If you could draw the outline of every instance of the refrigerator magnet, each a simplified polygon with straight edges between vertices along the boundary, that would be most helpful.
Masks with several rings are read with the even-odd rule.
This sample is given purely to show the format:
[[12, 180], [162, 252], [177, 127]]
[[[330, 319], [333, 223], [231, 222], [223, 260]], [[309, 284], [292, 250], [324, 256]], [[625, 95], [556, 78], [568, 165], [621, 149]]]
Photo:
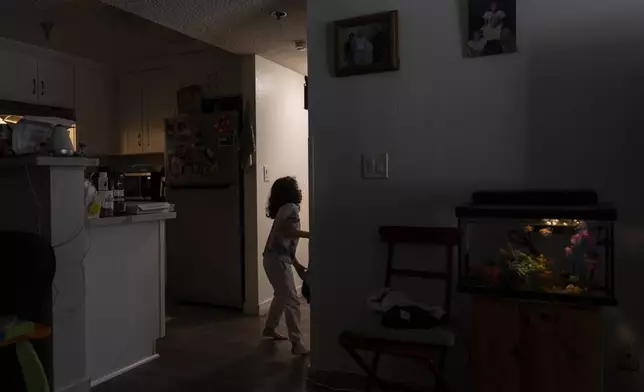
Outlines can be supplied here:
[[230, 135], [228, 136], [223, 136], [218, 138], [218, 145], [221, 147], [229, 147], [234, 145], [234, 136]]

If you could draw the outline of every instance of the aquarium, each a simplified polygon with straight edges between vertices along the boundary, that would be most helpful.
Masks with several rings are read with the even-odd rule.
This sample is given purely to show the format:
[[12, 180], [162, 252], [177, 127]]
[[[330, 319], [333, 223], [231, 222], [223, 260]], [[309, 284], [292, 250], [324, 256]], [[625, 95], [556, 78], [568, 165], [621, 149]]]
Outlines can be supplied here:
[[459, 222], [460, 237], [459, 256], [459, 291], [468, 293], [551, 301], [584, 302], [599, 305], [615, 305], [614, 286], [614, 262], [613, 258], [615, 209], [609, 204], [599, 202], [595, 192], [540, 191], [519, 192], [475, 192], [471, 202], [457, 207], [456, 212]]

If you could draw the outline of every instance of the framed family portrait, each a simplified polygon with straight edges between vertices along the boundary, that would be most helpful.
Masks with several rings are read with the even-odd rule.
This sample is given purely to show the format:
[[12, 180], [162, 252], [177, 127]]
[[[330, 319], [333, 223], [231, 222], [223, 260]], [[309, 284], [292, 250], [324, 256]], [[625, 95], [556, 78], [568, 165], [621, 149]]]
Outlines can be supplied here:
[[382, 13], [338, 21], [334, 22], [334, 47], [335, 57], [334, 64], [336, 76], [340, 77], [380, 72], [399, 70], [398, 29], [398, 11], [390, 11]]
[[468, 26], [467, 39], [465, 45], [465, 51], [466, 57], [480, 57], [511, 53], [517, 52], [517, 33], [516, 0], [469, 0], [468, 9]]

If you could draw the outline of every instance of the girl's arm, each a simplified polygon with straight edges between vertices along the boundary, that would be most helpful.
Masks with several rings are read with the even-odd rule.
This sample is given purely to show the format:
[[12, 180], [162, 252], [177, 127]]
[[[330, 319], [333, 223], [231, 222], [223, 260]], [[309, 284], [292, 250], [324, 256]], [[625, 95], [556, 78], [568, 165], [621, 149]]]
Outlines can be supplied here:
[[282, 235], [288, 238], [301, 238], [310, 239], [310, 235], [308, 231], [303, 231], [296, 228], [296, 227], [300, 220], [299, 215], [299, 211], [297, 207], [293, 206], [291, 210], [285, 213], [288, 214], [282, 222], [278, 229]]
[[285, 237], [294, 238], [301, 238], [310, 239], [310, 232], [306, 231], [299, 230], [292, 226], [289, 222], [285, 222], [285, 223], [281, 228], [281, 232]]

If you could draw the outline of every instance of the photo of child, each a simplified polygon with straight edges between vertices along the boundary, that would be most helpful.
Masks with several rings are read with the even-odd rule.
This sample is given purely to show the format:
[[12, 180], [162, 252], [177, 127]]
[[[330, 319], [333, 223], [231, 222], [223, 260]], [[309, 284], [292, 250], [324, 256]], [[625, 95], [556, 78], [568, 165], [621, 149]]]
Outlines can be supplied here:
[[467, 57], [477, 57], [507, 53], [512, 53], [517, 51], [516, 39], [516, 0], [470, 0], [469, 4], [468, 27], [468, 41], [466, 47], [466, 53]]

